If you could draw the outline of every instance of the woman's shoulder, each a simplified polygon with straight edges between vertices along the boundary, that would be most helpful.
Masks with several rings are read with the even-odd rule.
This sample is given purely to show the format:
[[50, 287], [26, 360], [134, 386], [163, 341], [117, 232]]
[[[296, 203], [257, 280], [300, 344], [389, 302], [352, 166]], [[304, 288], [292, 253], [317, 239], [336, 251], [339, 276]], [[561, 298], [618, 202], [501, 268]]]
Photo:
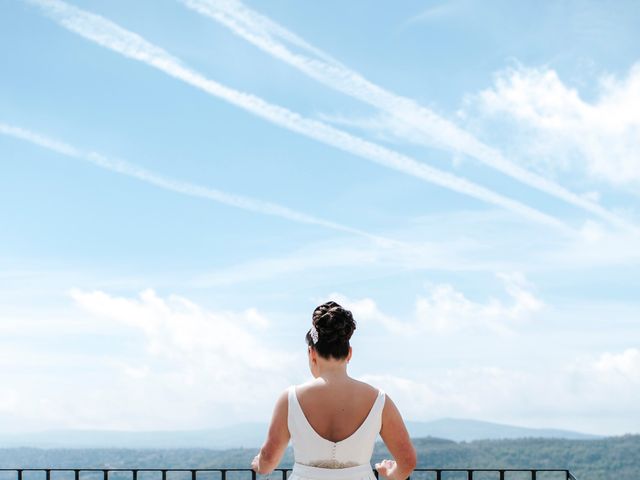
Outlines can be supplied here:
[[372, 395], [374, 391], [377, 394], [384, 394], [383, 390], [377, 387], [363, 381], [353, 379], [358, 383], [358, 388], [362, 389], [363, 393], [367, 392], [367, 393], [371, 392]]
[[[384, 395], [384, 391], [366, 382], [351, 378], [348, 385], [353, 392], [359, 395], [372, 396], [380, 394]], [[301, 394], [308, 391], [320, 391], [326, 389], [327, 385], [319, 382], [315, 379], [312, 379], [299, 384], [292, 384], [287, 388], [292, 390]]]

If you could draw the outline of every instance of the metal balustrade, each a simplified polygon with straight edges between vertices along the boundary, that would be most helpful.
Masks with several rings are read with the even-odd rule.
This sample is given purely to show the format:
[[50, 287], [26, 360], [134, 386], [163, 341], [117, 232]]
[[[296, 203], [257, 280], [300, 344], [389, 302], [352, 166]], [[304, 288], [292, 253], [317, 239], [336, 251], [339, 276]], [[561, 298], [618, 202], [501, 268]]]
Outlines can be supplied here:
[[[251, 474], [251, 480], [256, 480], [259, 474], [249, 468], [199, 468], [195, 469], [181, 468], [0, 468], [0, 472], [13, 472], [17, 475], [12, 479], [1, 474], [0, 480], [25, 480], [25, 472], [43, 472], [46, 480], [52, 480], [52, 472], [62, 472], [73, 473], [74, 480], [81, 480], [81, 472], [91, 473], [91, 478], [99, 480], [113, 480], [113, 473], [119, 472], [130, 473], [130, 480], [139, 480], [139, 474], [145, 472], [156, 472], [161, 475], [159, 480], [166, 480], [169, 472], [178, 472], [186, 475], [188, 480], [198, 480], [198, 473], [215, 472], [219, 473], [219, 480], [227, 480], [228, 472], [246, 472]], [[414, 479], [423, 475], [415, 475], [424, 471], [424, 480], [487, 480], [491, 479], [500, 480], [521, 479], [526, 474], [530, 480], [578, 480], [568, 469], [528, 468], [415, 468], [413, 472]], [[271, 478], [279, 473], [283, 480], [287, 480], [287, 475], [293, 468], [277, 468], [267, 476]], [[379, 479], [379, 473], [373, 468], [374, 475]], [[514, 477], [516, 473], [521, 475]], [[410, 475], [407, 480], [411, 479]]]

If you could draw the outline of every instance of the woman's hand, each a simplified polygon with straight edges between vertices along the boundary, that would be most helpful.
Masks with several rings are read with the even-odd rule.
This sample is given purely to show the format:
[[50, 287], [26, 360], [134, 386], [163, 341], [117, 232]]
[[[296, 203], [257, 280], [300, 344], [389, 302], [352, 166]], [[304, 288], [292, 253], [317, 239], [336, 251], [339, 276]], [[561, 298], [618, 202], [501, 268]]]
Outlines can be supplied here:
[[392, 479], [397, 469], [397, 463], [393, 460], [384, 459], [380, 462], [375, 464], [375, 467], [379, 474], [383, 475], [384, 477]]
[[259, 467], [259, 460], [260, 454], [259, 454], [255, 456], [251, 464], [251, 468], [257, 473], [258, 473]]

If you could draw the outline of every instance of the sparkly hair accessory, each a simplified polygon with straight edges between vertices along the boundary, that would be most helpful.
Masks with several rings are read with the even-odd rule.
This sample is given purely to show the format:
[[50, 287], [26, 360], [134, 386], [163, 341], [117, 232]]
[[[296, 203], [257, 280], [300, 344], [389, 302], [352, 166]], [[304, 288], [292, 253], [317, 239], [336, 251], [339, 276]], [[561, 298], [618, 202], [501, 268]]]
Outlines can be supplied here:
[[311, 328], [310, 330], [310, 334], [312, 338], [314, 344], [318, 342], [318, 332], [314, 324]]

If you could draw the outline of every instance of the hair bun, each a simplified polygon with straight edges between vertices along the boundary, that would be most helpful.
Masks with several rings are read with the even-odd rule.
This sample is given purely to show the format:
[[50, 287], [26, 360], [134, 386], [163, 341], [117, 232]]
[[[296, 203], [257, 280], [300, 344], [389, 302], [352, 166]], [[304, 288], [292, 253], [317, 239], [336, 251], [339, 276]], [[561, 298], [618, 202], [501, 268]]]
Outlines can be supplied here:
[[340, 305], [333, 301], [329, 301], [315, 308], [312, 318], [319, 335], [319, 342], [330, 344], [336, 342], [343, 343], [349, 341], [356, 328], [356, 323], [350, 311], [345, 309]]

